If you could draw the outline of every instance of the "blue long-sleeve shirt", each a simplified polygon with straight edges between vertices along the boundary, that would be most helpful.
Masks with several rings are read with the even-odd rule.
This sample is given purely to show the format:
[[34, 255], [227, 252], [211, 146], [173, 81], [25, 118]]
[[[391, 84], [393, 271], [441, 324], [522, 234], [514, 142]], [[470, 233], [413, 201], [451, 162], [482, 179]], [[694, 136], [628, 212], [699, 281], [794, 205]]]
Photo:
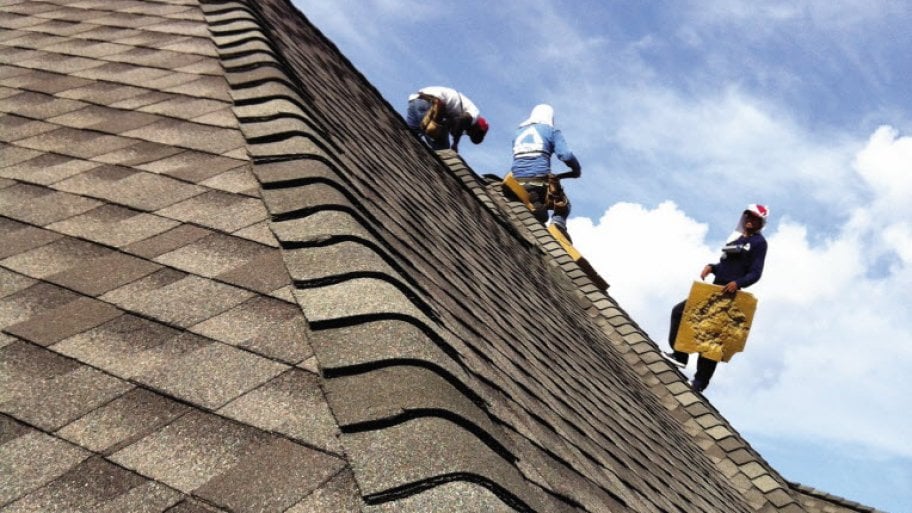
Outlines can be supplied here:
[[711, 265], [714, 276], [714, 284], [723, 285], [735, 280], [740, 290], [757, 282], [762, 276], [767, 250], [767, 242], [761, 233], [757, 232], [748, 237], [742, 236], [727, 244], [723, 249], [723, 255], [719, 262]]
[[519, 127], [514, 138], [512, 171], [515, 178], [542, 178], [551, 172], [550, 160], [553, 153], [574, 171], [580, 170], [579, 163], [567, 144], [560, 130], [543, 123], [535, 123]]

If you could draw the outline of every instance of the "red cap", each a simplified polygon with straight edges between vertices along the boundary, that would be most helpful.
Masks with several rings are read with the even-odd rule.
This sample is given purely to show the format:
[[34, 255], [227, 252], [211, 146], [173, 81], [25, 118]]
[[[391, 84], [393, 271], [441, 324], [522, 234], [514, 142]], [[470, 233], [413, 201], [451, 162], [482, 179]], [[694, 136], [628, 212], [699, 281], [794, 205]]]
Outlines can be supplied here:
[[471, 141], [475, 144], [482, 142], [489, 128], [488, 123], [484, 117], [478, 116], [475, 122], [468, 131]]

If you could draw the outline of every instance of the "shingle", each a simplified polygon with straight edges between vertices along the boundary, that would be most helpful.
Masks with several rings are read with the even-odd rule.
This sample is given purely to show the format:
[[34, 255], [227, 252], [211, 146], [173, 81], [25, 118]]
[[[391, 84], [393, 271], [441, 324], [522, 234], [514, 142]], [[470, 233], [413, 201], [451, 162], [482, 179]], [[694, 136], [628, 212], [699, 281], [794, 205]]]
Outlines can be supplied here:
[[250, 427], [241, 425], [217, 416], [196, 411], [192, 411], [166, 427], [113, 454], [110, 458], [114, 462], [164, 483], [185, 493], [190, 493], [214, 478], [227, 471], [270, 439], [269, 435]]
[[220, 110], [211, 112], [201, 116], [191, 118], [194, 122], [228, 128], [238, 128], [238, 121], [233, 111], [229, 108], [225, 108]]
[[27, 225], [22, 225], [22, 228], [7, 234], [0, 235], [0, 259], [4, 259], [12, 255], [15, 255], [54, 242], [62, 237], [60, 234], [39, 228]]
[[117, 166], [101, 166], [93, 170], [55, 184], [56, 189], [78, 194], [88, 195], [125, 205], [139, 210], [154, 211], [200, 194], [205, 190], [201, 187], [184, 183], [168, 177]]
[[248, 167], [244, 166], [220, 174], [201, 182], [201, 185], [220, 190], [233, 193], [239, 193], [251, 195], [259, 195], [259, 184], [256, 180]]
[[103, 511], [107, 513], [130, 513], [139, 511], [156, 512], [163, 512], [180, 500], [181, 494], [161, 484], [150, 481], [134, 473], [125, 470], [101, 458], [95, 457], [85, 461], [45, 487], [32, 493], [8, 508], [9, 513], [24, 513], [54, 511]]
[[47, 346], [73, 335], [107, 322], [121, 315], [118, 309], [106, 303], [83, 297], [61, 306], [38, 314], [24, 321], [6, 327], [3, 331], [21, 338], [43, 346]]
[[158, 143], [143, 141], [137, 141], [129, 146], [104, 154], [94, 157], [95, 161], [130, 167], [134, 167], [151, 162], [170, 157], [181, 152], [180, 149]]
[[112, 250], [96, 244], [68, 237], [66, 237], [49, 244], [3, 259], [0, 263], [6, 267], [26, 275], [38, 278], [44, 278], [67, 270], [80, 265], [87, 259], [102, 257], [111, 254]]
[[112, 82], [99, 81], [90, 83], [82, 87], [72, 89], [59, 93], [60, 97], [76, 100], [82, 100], [93, 103], [105, 105], [109, 105], [135, 97], [147, 93], [145, 89]]
[[[482, 485], [464, 481], [452, 481], [415, 494], [402, 497], [392, 501], [368, 506], [363, 509], [363, 513], [386, 513], [390, 512], [411, 513], [423, 513], [429, 511], [435, 511], [441, 508], [451, 508], [455, 511], [483, 511], [487, 513], [513, 513], [517, 510], [506, 503], [494, 493]], [[294, 513], [294, 510], [288, 512]]]
[[0, 214], [19, 220], [42, 226], [85, 212], [100, 205], [99, 201], [41, 187], [23, 184], [11, 186], [0, 190]]
[[[148, 277], [105, 294], [100, 299], [112, 302], [125, 309], [135, 311], [172, 325], [187, 327], [224, 312], [250, 298], [252, 293], [233, 287], [195, 276], [180, 277], [176, 271], [160, 271]], [[164, 286], [159, 282], [162, 278], [166, 279]]]
[[264, 297], [255, 297], [220, 315], [211, 318], [190, 328], [193, 332], [276, 359], [292, 364], [297, 364], [310, 357], [313, 353], [308, 343], [306, 322], [299, 308], [284, 302]]
[[194, 242], [211, 234], [212, 232], [206, 229], [189, 224], [182, 224], [172, 229], [155, 236], [132, 244], [126, 247], [125, 251], [147, 258], [153, 258]]
[[239, 131], [171, 119], [165, 119], [149, 125], [126, 132], [123, 135], [155, 142], [217, 154], [225, 153], [245, 145], [244, 140]]
[[[287, 511], [287, 513], [318, 513], [331, 511], [337, 513], [362, 513], [362, 503], [359, 490], [350, 469], [345, 469], [299, 503]], [[486, 509], [477, 511], [492, 511]]]
[[168, 513], [229, 513], [222, 509], [218, 509], [202, 502], [188, 498], [169, 510]]
[[541, 509], [535, 503], [536, 495], [513, 466], [492, 451], [476, 436], [447, 420], [433, 417], [423, 417], [381, 429], [344, 435], [345, 446], [353, 465], [358, 482], [364, 495], [382, 494], [394, 489], [414, 486], [418, 483], [434, 480], [442, 476], [458, 474], [473, 474], [489, 481], [532, 504], [531, 510]]
[[164, 174], [182, 180], [198, 183], [229, 170], [245, 165], [244, 161], [188, 150], [138, 166], [141, 169], [159, 174]]
[[218, 413], [266, 431], [280, 433], [302, 443], [336, 453], [342, 453], [338, 427], [320, 389], [320, 380], [318, 376], [301, 370], [290, 370], [251, 392], [236, 399], [219, 410]]
[[[28, 429], [25, 433], [3, 443], [0, 447], [0, 465], [3, 486], [0, 486], [0, 504], [7, 504], [53, 481], [90, 456], [89, 452], [75, 446], [60, 439], [36, 430]], [[0, 415], [0, 423], [7, 424], [11, 421], [6, 417]], [[8, 425], [2, 425], [4, 433]]]
[[282, 253], [277, 248], [263, 253], [254, 258], [247, 263], [237, 268], [218, 275], [217, 278], [232, 284], [266, 294], [270, 293], [291, 284], [290, 278], [282, 257]]
[[145, 112], [187, 119], [191, 119], [199, 117], [209, 113], [223, 109], [227, 106], [225, 102], [201, 98], [196, 98], [184, 96], [176, 96], [168, 100], [140, 108], [140, 112]]
[[269, 227], [268, 221], [264, 221], [231, 233], [234, 235], [251, 240], [252, 240], [271, 247], [279, 247], [278, 242]]
[[155, 261], [192, 273], [208, 277], [212, 277], [231, 271], [248, 263], [263, 253], [275, 251], [267, 247], [248, 240], [220, 233], [214, 233], [206, 237], [156, 257]]
[[42, 185], [48, 185], [65, 179], [88, 170], [98, 167], [98, 163], [90, 161], [54, 154], [43, 154], [33, 159], [0, 169], [0, 176]]
[[89, 450], [99, 453], [111, 453], [142, 438], [166, 425], [190, 410], [188, 406], [141, 388], [135, 388], [112, 402], [88, 414], [58, 431], [57, 435]]
[[231, 232], [264, 220], [267, 216], [265, 208], [260, 200], [218, 191], [210, 191], [158, 211], [159, 215], [172, 218], [186, 222], [191, 222], [219, 230]]
[[124, 111], [103, 106], [91, 105], [81, 109], [48, 119], [49, 123], [55, 123], [73, 128], [98, 130], [111, 134], [117, 134], [138, 128], [159, 121], [160, 117], [154, 115], [135, 112]]
[[429, 323], [422, 312], [396, 287], [385, 281], [366, 278], [361, 278], [327, 286], [295, 290], [295, 295], [307, 318], [311, 322], [330, 321], [353, 317], [388, 314], [408, 316], [423, 322]]
[[124, 137], [65, 127], [61, 127], [56, 130], [48, 132], [32, 137], [16, 141], [20, 145], [29, 148], [87, 159], [119, 149], [133, 144], [134, 141]]
[[121, 253], [114, 253], [96, 258], [86, 259], [77, 267], [46, 277], [48, 281], [64, 286], [90, 296], [96, 296], [141, 278], [158, 270], [161, 266], [152, 262]]
[[190, 353], [150, 374], [146, 374], [137, 378], [141, 382], [181, 399], [208, 409], [215, 409], [271, 379], [285, 370], [287, 366], [220, 343], [210, 344]]
[[109, 322], [61, 341], [52, 347], [55, 351], [83, 362], [125, 379], [131, 379], [144, 374], [153, 373], [179, 359], [184, 355], [214, 342], [191, 334], [182, 334], [179, 330], [148, 320], [131, 315], [124, 315]]
[[257, 451], [242, 459], [236, 466], [197, 489], [195, 494], [227, 509], [241, 513], [282, 513], [313, 491], [342, 468], [342, 460], [282, 439], [277, 439], [259, 447]]
[[183, 94], [190, 96], [206, 98], [224, 101], [231, 101], [228, 85], [223, 76], [204, 76], [192, 81], [179, 85], [165, 89], [169, 92]]
[[2, 377], [0, 391], [0, 410], [5, 413], [45, 430], [55, 430], [127, 392], [132, 386], [125, 382], [65, 358], [50, 351], [22, 342], [17, 342], [0, 349], [0, 366]]
[[178, 226], [176, 221], [118, 206], [108, 204], [59, 222], [50, 224], [47, 228], [72, 236], [115, 247], [123, 247], [162, 233]]
[[80, 297], [78, 294], [47, 283], [38, 282], [33, 285], [6, 296], [0, 300], [0, 327], [4, 327], [24, 321], [33, 316], [68, 303]]
[[84, 107], [85, 103], [56, 97], [44, 94], [31, 92], [23, 92], [0, 100], [0, 112], [14, 112], [18, 115], [36, 119], [45, 119], [63, 114]]
[[9, 142], [13, 142], [20, 139], [29, 137], [56, 129], [57, 127], [53, 124], [9, 114], [2, 114], [0, 117], [0, 141]]
[[27, 277], [0, 267], [0, 298], [3, 298], [7, 296], [29, 287], [37, 281]]
[[11, 145], [0, 145], [0, 169], [18, 164], [25, 161], [41, 156], [44, 153], [34, 150]]
[[[41, 79], [22, 86], [32, 91], [52, 95], [56, 95], [61, 92], [80, 87], [90, 83], [90, 81], [76, 77], [64, 75], [63, 74], [55, 76], [49, 74], [42, 77]], [[100, 64], [88, 59], [81, 59], [77, 60], [73, 59], [60, 63], [56, 66], [52, 66], [50, 70], [59, 73], [70, 73], [90, 69]], [[46, 60], [39, 55], [35, 55], [32, 59], [18, 63], [23, 66], [29, 66], [30, 63], [40, 59], [43, 63]], [[59, 56], [65, 59], [67, 56]], [[43, 66], [47, 70], [47, 66]]]

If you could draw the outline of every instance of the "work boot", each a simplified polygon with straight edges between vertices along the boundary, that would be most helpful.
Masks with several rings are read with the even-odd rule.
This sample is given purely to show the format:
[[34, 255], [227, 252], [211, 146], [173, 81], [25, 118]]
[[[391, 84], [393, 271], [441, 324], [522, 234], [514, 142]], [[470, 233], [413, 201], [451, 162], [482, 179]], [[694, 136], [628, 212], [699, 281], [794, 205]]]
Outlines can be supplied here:
[[677, 359], [674, 353], [668, 352], [661, 352], [661, 356], [674, 366], [680, 369], [686, 368], [686, 362], [683, 362]]
[[705, 382], [695, 379], [691, 381], [691, 385], [692, 389], [697, 392], [702, 392], [708, 387], [708, 383], [703, 383]]

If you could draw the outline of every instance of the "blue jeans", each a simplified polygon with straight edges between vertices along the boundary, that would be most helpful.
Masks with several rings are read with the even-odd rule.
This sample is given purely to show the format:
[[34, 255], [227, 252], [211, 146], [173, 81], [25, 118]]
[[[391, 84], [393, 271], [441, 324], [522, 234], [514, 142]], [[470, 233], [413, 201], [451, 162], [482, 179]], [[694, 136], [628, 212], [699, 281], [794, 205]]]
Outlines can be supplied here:
[[450, 148], [450, 139], [447, 129], [441, 139], [433, 139], [421, 131], [420, 126], [421, 122], [431, 105], [428, 101], [419, 98], [414, 100], [409, 101], [406, 116], [406, 124], [413, 132], [433, 150], [442, 150]]

